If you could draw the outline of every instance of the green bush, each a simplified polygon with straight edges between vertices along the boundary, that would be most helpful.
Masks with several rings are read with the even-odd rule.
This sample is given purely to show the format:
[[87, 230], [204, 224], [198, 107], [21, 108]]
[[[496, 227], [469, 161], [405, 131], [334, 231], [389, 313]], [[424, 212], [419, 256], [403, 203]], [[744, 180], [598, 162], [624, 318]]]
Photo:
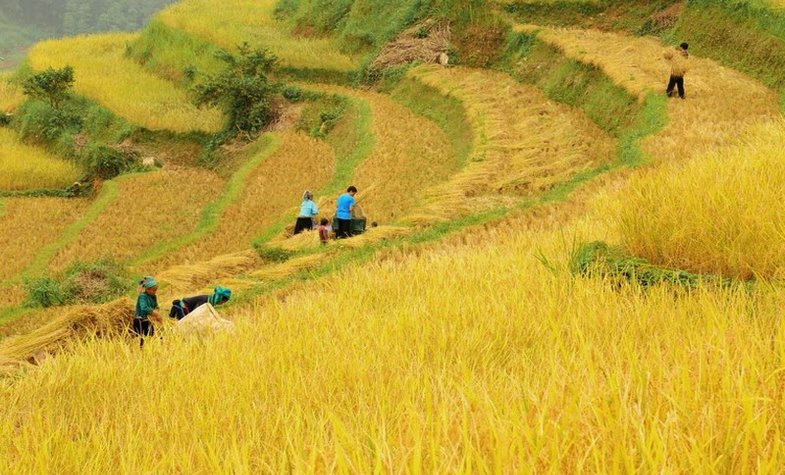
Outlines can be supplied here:
[[57, 70], [50, 67], [46, 70], [42, 72], [34, 74], [24, 80], [22, 87], [25, 94], [32, 99], [36, 99], [46, 101], [53, 109], [58, 110], [68, 98], [74, 82], [74, 71], [71, 66], [67, 66], [62, 69]]
[[223, 51], [219, 52], [218, 57], [224, 64], [224, 69], [220, 74], [208, 76], [203, 84], [198, 84], [195, 88], [197, 106], [216, 106], [222, 108], [228, 116], [227, 130], [243, 132], [250, 135], [257, 133], [274, 120], [275, 116], [273, 105], [274, 98], [281, 89], [281, 84], [270, 79], [269, 75], [277, 63], [277, 58], [265, 49], [253, 49], [245, 43], [238, 46], [238, 55]]
[[25, 282], [25, 289], [27, 293], [26, 305], [37, 307], [48, 307], [77, 304], [104, 303], [123, 295], [128, 289], [127, 284], [128, 280], [127, 271], [109, 258], [91, 263], [76, 262], [63, 273], [58, 275], [29, 279]]
[[136, 168], [139, 162], [139, 158], [137, 153], [132, 151], [126, 151], [100, 144], [89, 144], [85, 150], [85, 154], [89, 172], [93, 176], [103, 179], [110, 179]]

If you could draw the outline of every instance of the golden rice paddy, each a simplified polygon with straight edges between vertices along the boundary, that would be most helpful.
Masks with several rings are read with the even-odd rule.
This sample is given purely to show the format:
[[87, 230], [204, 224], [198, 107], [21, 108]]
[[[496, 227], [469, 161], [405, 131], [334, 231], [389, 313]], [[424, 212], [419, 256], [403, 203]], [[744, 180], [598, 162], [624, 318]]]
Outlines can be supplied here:
[[135, 34], [117, 33], [111, 34], [84, 36], [58, 40], [45, 41], [32, 48], [28, 55], [29, 64], [38, 71], [49, 67], [60, 68], [71, 65], [75, 72], [75, 91], [96, 101], [117, 115], [133, 123], [152, 130], [168, 130], [176, 132], [188, 132], [192, 131], [213, 132], [220, 130], [224, 124], [222, 114], [216, 109], [198, 109], [190, 100], [186, 91], [154, 75], [125, 56], [126, 45], [135, 39]]

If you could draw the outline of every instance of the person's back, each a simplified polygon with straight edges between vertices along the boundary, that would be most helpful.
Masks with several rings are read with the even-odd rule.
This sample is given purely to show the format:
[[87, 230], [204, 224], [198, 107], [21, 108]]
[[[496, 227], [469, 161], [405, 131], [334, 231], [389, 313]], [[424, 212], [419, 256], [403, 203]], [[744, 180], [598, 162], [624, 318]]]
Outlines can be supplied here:
[[337, 206], [336, 215], [339, 219], [350, 220], [352, 217], [352, 208], [356, 202], [353, 196], [349, 193], [345, 193], [340, 195], [337, 202]]
[[214, 289], [213, 295], [199, 295], [185, 298], [173, 301], [169, 316], [178, 320], [180, 320], [198, 308], [208, 303], [216, 307], [229, 301], [231, 294], [231, 290], [219, 286]]
[[344, 194], [340, 195], [337, 201], [336, 217], [338, 226], [337, 235], [338, 238], [347, 238], [352, 236], [351, 222], [353, 214], [353, 210], [356, 202], [354, 197], [357, 192], [357, 188], [351, 185]]
[[303, 195], [303, 199], [298, 217], [295, 225], [294, 234], [296, 235], [304, 231], [314, 229], [314, 217], [318, 215], [319, 211], [313, 199], [313, 195], [310, 191], [306, 190]]
[[689, 55], [688, 51], [678, 47], [676, 51], [669, 54], [670, 57], [666, 56], [671, 66], [671, 75], [678, 77], [684, 77], [688, 71], [689, 67], [688, 58], [689, 60]]

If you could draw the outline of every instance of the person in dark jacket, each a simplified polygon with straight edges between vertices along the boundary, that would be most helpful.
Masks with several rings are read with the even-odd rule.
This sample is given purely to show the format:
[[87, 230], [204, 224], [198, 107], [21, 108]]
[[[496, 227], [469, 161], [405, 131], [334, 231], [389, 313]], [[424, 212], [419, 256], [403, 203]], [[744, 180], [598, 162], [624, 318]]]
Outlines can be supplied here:
[[157, 295], [158, 284], [152, 276], [146, 276], [139, 282], [139, 294], [137, 300], [133, 325], [133, 332], [140, 337], [140, 348], [144, 346], [144, 336], [154, 336], [154, 327], [151, 320], [159, 318]]
[[214, 308], [227, 302], [231, 297], [231, 289], [220, 287], [215, 287], [214, 291], [212, 295], [199, 295], [185, 298], [173, 301], [169, 316], [178, 320], [182, 319], [197, 308], [209, 302]]

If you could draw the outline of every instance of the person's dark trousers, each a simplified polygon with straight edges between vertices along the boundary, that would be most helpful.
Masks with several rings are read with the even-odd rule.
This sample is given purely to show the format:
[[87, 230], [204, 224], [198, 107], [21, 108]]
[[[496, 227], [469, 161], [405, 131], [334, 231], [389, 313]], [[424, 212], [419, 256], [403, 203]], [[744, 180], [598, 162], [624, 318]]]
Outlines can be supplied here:
[[684, 78], [680, 76], [675, 76], [671, 75], [668, 86], [666, 92], [669, 97], [673, 97], [674, 88], [678, 87], [678, 92], [680, 98], [684, 99], [685, 95], [684, 84]]
[[298, 217], [296, 223], [294, 234], [296, 235], [304, 231], [313, 229], [313, 218], [307, 217]]
[[140, 338], [140, 348], [144, 346], [144, 336], [154, 336], [154, 328], [152, 324], [149, 320], [143, 320], [139, 318], [135, 318], [133, 324], [133, 330]]
[[351, 237], [352, 233], [351, 228], [351, 220], [337, 219], [338, 225], [338, 229], [336, 234], [339, 239]]

